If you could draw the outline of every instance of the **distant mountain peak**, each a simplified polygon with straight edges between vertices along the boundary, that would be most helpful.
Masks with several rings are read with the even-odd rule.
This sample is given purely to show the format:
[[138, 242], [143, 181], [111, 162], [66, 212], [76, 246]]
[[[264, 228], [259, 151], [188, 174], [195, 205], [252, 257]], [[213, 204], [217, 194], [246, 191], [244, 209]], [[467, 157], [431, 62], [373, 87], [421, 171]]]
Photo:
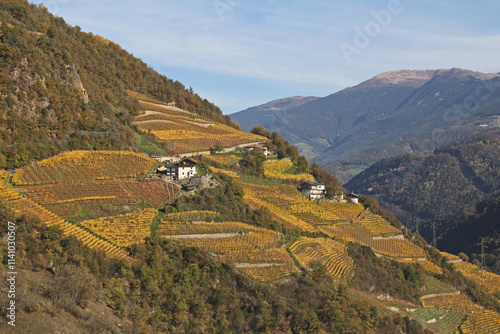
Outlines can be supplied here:
[[410, 83], [412, 84], [417, 82], [422, 84], [428, 81], [433, 78], [437, 71], [435, 70], [414, 70], [410, 69], [408, 70], [400, 70], [385, 72], [376, 76], [360, 85], [366, 84], [369, 85], [375, 84], [386, 85], [404, 85]]
[[292, 108], [302, 105], [313, 100], [318, 99], [318, 97], [308, 96], [293, 96], [290, 97], [273, 100], [264, 104], [249, 108], [256, 111], [263, 111], [280, 110]]
[[[267, 130], [279, 132], [284, 139], [297, 146], [300, 152], [308, 158], [334, 172], [341, 182], [346, 182], [357, 173], [382, 158], [402, 153], [428, 151], [451, 142], [468, 138], [488, 128], [498, 126], [500, 119], [500, 91], [497, 87], [499, 81], [500, 73], [483, 73], [457, 68], [449, 69], [417, 70], [406, 69], [382, 73], [362, 83], [327, 96], [295, 107], [288, 106], [280, 109], [266, 110], [253, 108], [231, 115], [247, 131], [255, 125], [263, 125]], [[275, 100], [266, 106], [278, 106], [280, 100]]]
[[439, 77], [451, 78], [453, 77], [460, 78], [475, 77], [481, 80], [489, 80], [496, 77], [500, 77], [500, 73], [486, 73], [476, 72], [459, 68], [453, 68], [449, 69], [425, 70], [417, 70], [411, 69], [388, 71], [375, 76], [353, 87], [346, 88], [345, 90], [374, 88], [390, 86], [420, 87], [434, 78]]

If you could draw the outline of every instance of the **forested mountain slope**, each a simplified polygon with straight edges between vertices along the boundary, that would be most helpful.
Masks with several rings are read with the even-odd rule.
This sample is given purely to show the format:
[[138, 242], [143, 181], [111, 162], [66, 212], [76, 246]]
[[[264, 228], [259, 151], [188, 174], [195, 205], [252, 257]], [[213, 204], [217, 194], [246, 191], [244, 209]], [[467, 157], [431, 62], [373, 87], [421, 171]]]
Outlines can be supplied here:
[[500, 196], [497, 195], [478, 202], [472, 212], [461, 212], [450, 216], [437, 222], [438, 238], [438, 246], [444, 250], [455, 253], [463, 252], [473, 259], [481, 262], [481, 239], [484, 238], [485, 264], [492, 269], [495, 273], [500, 274]]
[[432, 153], [420, 153], [408, 154], [380, 161], [355, 177], [345, 185], [347, 189], [377, 198], [381, 204], [389, 209], [401, 220], [410, 227], [414, 228], [418, 221], [431, 221], [462, 210], [482, 199], [500, 191], [500, 128], [492, 129], [465, 141], [452, 144], [436, 150]]
[[180, 83], [159, 74], [116, 44], [102, 37], [81, 31], [79, 27], [72, 27], [66, 24], [63, 18], [51, 16], [43, 6], [37, 6], [21, 0], [5, 0], [0, 2], [0, 83], [0, 166], [16, 167], [24, 164], [34, 158], [40, 159], [68, 149], [88, 148], [133, 148], [134, 131], [131, 127], [131, 117], [142, 109], [136, 100], [126, 94], [125, 89], [147, 94], [163, 101], [176, 103], [179, 107], [224, 124], [235, 126], [228, 116], [223, 116], [219, 108], [186, 88]]

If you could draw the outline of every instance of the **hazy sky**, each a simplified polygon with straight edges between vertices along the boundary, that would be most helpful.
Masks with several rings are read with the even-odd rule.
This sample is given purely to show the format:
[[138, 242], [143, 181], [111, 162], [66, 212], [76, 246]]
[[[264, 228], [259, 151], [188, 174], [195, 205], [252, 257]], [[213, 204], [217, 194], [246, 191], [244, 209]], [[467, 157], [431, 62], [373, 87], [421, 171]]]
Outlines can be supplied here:
[[442, 0], [396, 0], [385, 1], [354, 0], [348, 1], [324, 0], [79, 0], [30, 1], [36, 4], [43, 3], [53, 14], [63, 17], [68, 24], [81, 26], [82, 30], [103, 36], [119, 44], [159, 72], [192, 88], [202, 97], [214, 102], [227, 114], [276, 99], [296, 95], [325, 96], [363, 81], [382, 72], [400, 69], [430, 69], [458, 67], [484, 72], [500, 72], [500, 1]]

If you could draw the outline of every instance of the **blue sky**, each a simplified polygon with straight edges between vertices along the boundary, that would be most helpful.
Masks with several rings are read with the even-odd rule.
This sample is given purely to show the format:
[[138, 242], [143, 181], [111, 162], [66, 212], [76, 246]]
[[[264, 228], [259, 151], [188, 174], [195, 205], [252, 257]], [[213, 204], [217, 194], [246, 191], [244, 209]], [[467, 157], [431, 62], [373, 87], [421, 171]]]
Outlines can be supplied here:
[[401, 69], [432, 69], [457, 67], [484, 72], [500, 72], [500, 24], [498, 19], [500, 4], [499, 0], [483, 1], [457, 0], [388, 0], [380, 1], [356, 0], [348, 1], [326, 0], [101, 0], [57, 0], [29, 1], [36, 4], [43, 3], [53, 14], [63, 17], [68, 24], [81, 26], [82, 30], [103, 36], [117, 43], [161, 73], [172, 79], [177, 80], [217, 105], [227, 114], [276, 99], [296, 95], [325, 96], [368, 79], [382, 72]]

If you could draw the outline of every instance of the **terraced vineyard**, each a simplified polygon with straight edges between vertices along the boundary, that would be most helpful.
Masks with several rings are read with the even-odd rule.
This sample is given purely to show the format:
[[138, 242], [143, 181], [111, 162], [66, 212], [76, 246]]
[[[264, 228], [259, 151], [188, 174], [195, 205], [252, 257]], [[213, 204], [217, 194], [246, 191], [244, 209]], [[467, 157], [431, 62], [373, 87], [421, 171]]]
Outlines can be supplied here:
[[[274, 282], [304, 270], [310, 270], [316, 262], [322, 264], [329, 275], [337, 282], [347, 282], [354, 271], [354, 263], [346, 251], [346, 242], [356, 242], [369, 247], [380, 256], [386, 256], [403, 263], [417, 263], [429, 273], [423, 291], [428, 294], [420, 298], [422, 307], [402, 301], [382, 302], [375, 296], [370, 297], [382, 312], [401, 312], [421, 323], [423, 327], [436, 333], [454, 333], [459, 329], [464, 333], [488, 333], [499, 327], [499, 315], [474, 303], [465, 295], [436, 279], [444, 270], [427, 260], [423, 249], [403, 237], [403, 233], [380, 216], [372, 213], [361, 204], [311, 201], [298, 191], [294, 181], [304, 180], [299, 176], [284, 172], [293, 165], [288, 161], [266, 162], [267, 178], [257, 178], [224, 169], [237, 163], [240, 158], [230, 155], [210, 155], [203, 157], [225, 167], [209, 167], [214, 172], [225, 173], [234, 177], [234, 181], [244, 188], [244, 199], [252, 208], [261, 207], [269, 209], [274, 219], [285, 227], [308, 233], [309, 237], [301, 236], [291, 245], [290, 237], [274, 231], [239, 222], [222, 221], [224, 216], [214, 211], [193, 211], [168, 213], [163, 216], [157, 231], [158, 235], [181, 244], [200, 248], [223, 261], [231, 263], [242, 272], [258, 280]], [[0, 171], [0, 197], [16, 212], [39, 216], [43, 223], [59, 226], [64, 234], [74, 236], [90, 247], [101, 250], [114, 257], [127, 258], [124, 248], [145, 241], [150, 235], [152, 221], [158, 214], [157, 208], [166, 204], [179, 193], [178, 187], [158, 179], [133, 179], [138, 176], [149, 172], [156, 162], [143, 155], [127, 152], [111, 152], [103, 151], [89, 152], [78, 151], [65, 153], [18, 170], [11, 180], [18, 186], [15, 191], [8, 181], [10, 173]], [[453, 266], [467, 277], [482, 285], [491, 293], [500, 292], [500, 276], [479, 270], [477, 266], [463, 262], [456, 255], [441, 253]], [[89, 205], [132, 206], [131, 213], [84, 220], [78, 225], [63, 221]], [[163, 121], [185, 122], [191, 126], [211, 127], [208, 122], [178, 110], [178, 114], [160, 114]], [[158, 106], [157, 101], [146, 102]], [[144, 118], [149, 118], [156, 114], [148, 114]]]
[[453, 264], [454, 268], [459, 271], [466, 277], [476, 282], [481, 285], [490, 293], [496, 293], [500, 292], [500, 275], [499, 275], [483, 270], [479, 267], [473, 264], [466, 262], [460, 262]]
[[166, 214], [163, 218], [164, 221], [181, 222], [204, 221], [208, 219], [212, 219], [218, 216], [218, 213], [214, 211], [208, 211], [197, 210], [193, 211], [178, 212]]
[[218, 255], [222, 260], [233, 262], [240, 269], [256, 279], [273, 281], [297, 271], [292, 259], [283, 247], [283, 234], [250, 225], [237, 222], [223, 222], [219, 223], [198, 221], [186, 222], [175, 222], [163, 220], [159, 228], [159, 234], [186, 245], [198, 247]]
[[441, 294], [424, 296], [420, 299], [423, 307], [428, 308], [442, 309], [455, 310], [460, 310], [469, 312], [482, 310], [482, 307], [474, 303], [465, 295], [458, 293], [445, 293]]
[[130, 90], [125, 90], [128, 95], [139, 100], [145, 101], [147, 102], [159, 104], [163, 104], [164, 102], [161, 101], [147, 96], [143, 94], [138, 93]]
[[237, 163], [242, 159], [234, 155], [222, 155], [218, 154], [216, 155], [203, 155], [203, 159], [204, 158], [222, 165], [231, 165]]
[[221, 254], [221, 258], [226, 261], [238, 263], [244, 263], [248, 264], [255, 263], [288, 263], [293, 264], [293, 262], [285, 248], [281, 247], [280, 248], [256, 249], [250, 249], [245, 252], [233, 253], [225, 254]]
[[332, 212], [323, 208], [323, 207], [312, 201], [306, 200], [308, 202], [303, 202], [296, 204], [291, 205], [289, 209], [292, 214], [298, 218], [303, 220], [308, 223], [312, 225], [330, 224], [340, 220], [339, 216]]
[[10, 173], [4, 170], [0, 170], [0, 184], [5, 184], [7, 180], [9, 174]]
[[88, 246], [102, 251], [113, 257], [122, 258], [126, 258], [127, 254], [123, 250], [87, 231], [73, 224], [64, 221], [58, 216], [41, 206], [20, 194], [6, 185], [2, 184], [0, 186], [0, 199], [5, 200], [8, 206], [17, 213], [21, 214], [26, 214], [30, 216], [37, 216], [42, 222], [49, 226], [59, 226], [65, 235], [74, 236]]
[[[403, 238], [402, 234], [387, 238], [383, 238], [374, 234], [359, 221], [355, 221], [351, 223], [344, 222], [330, 226], [318, 226], [318, 229], [329, 236], [346, 242], [358, 242], [373, 249], [377, 253], [398, 259], [425, 259], [425, 254], [424, 250], [413, 243]], [[390, 230], [389, 226], [383, 230]]]
[[118, 247], [127, 247], [133, 244], [144, 242], [146, 238], [150, 236], [150, 226], [153, 219], [157, 214], [157, 209], [146, 209], [139, 212], [112, 217], [105, 217], [94, 220], [83, 221], [80, 225], [84, 227], [103, 238], [112, 243]]
[[500, 314], [489, 310], [482, 310], [480, 311], [476, 311], [468, 315], [466, 320], [460, 328], [463, 334], [479, 334], [500, 333]]
[[205, 222], [182, 223], [168, 222], [159, 226], [160, 234], [170, 239], [176, 240], [188, 245], [200, 247], [209, 251], [217, 253], [238, 252], [250, 249], [263, 249], [272, 248], [279, 244], [283, 239], [283, 235], [279, 233], [245, 224], [236, 222], [211, 223]]
[[[261, 186], [242, 183], [245, 191], [244, 198], [246, 201], [254, 205], [267, 208], [273, 215], [276, 219], [286, 226], [296, 229], [300, 231], [315, 232], [317, 231], [312, 225], [298, 218], [288, 211], [288, 206], [291, 202], [290, 200], [290, 188], [286, 186], [279, 186], [275, 187], [269, 186]], [[300, 193], [299, 195], [304, 199], [305, 199]]]
[[251, 197], [245, 193], [245, 199], [254, 204], [260, 207], [267, 208], [272, 213], [274, 218], [282, 224], [287, 227], [298, 230], [304, 232], [317, 232], [317, 230], [311, 225], [288, 212], [277, 207], [266, 201], [261, 200], [257, 198]]
[[80, 210], [82, 206], [91, 204], [102, 205], [115, 205], [137, 204], [158, 207], [166, 204], [179, 194], [179, 189], [176, 185], [157, 179], [126, 179], [116, 180], [95, 180], [79, 183], [68, 183], [62, 182], [55, 184], [32, 186], [23, 190], [29, 198], [45, 207], [58, 215], [65, 217], [76, 215]]
[[168, 105], [163, 102], [149, 98], [143, 95], [129, 91], [128, 94], [133, 97], [138, 99], [143, 108], [146, 110], [145, 114], [135, 117], [133, 124], [142, 130], [152, 134], [166, 142], [171, 150], [179, 153], [203, 151], [207, 151], [219, 144], [225, 147], [230, 147], [241, 144], [254, 142], [267, 139], [265, 137], [240, 131], [226, 125], [210, 122], [193, 113]]
[[208, 168], [214, 173], [220, 173], [225, 174], [234, 178], [238, 178], [239, 176], [237, 172], [231, 170], [221, 169], [211, 166]]
[[308, 181], [313, 182], [315, 181], [314, 177], [310, 174], [303, 173], [301, 174], [288, 174], [284, 173], [285, 171], [293, 166], [292, 162], [288, 160], [283, 159], [281, 160], [269, 160], [264, 162], [264, 172], [266, 177], [281, 179], [287, 179], [307, 182]]
[[126, 151], [69, 151], [27, 166], [17, 170], [12, 179], [14, 184], [23, 186], [47, 184], [68, 183], [79, 183], [94, 180], [112, 179], [121, 178], [131, 178], [148, 173], [155, 165], [156, 161], [150, 158], [145, 155]]
[[369, 212], [361, 217], [361, 218], [355, 221], [358, 222], [367, 230], [374, 236], [392, 236], [401, 235], [401, 231], [392, 225], [388, 223], [385, 219], [378, 215]]
[[324, 265], [327, 273], [337, 280], [340, 280], [346, 278], [354, 268], [353, 262], [346, 252], [346, 247], [344, 243], [338, 242], [330, 239], [322, 238], [313, 238], [301, 237], [292, 245], [289, 248], [293, 255], [303, 268], [310, 268], [312, 262], [317, 261]]
[[256, 266], [250, 267], [244, 267], [240, 269], [250, 276], [256, 279], [263, 281], [276, 281], [282, 278], [290, 275], [298, 271], [294, 265], [290, 263], [283, 263], [285, 264], [280, 264], [263, 267]]
[[434, 276], [429, 275], [426, 277], [425, 284], [425, 288], [423, 291], [427, 295], [435, 294], [448, 293], [456, 292], [458, 290], [455, 288], [450, 284], [445, 283], [434, 277]]
[[410, 316], [414, 319], [421, 323], [423, 327], [431, 330], [434, 332], [442, 334], [452, 334], [456, 333], [457, 329], [461, 324], [466, 314], [465, 312], [461, 311], [425, 308], [420, 308], [412, 312]]
[[[467, 334], [486, 333], [500, 333], [500, 315], [496, 312], [486, 309], [474, 303], [465, 295], [458, 293], [443, 293], [438, 294], [425, 296], [421, 297], [421, 302], [424, 308], [434, 310], [430, 312], [436, 313], [436, 310], [445, 310], [446, 314], [441, 315], [437, 317], [436, 321], [427, 322], [435, 325], [426, 327], [438, 330], [441, 333], [455, 333], [458, 326], [461, 333]], [[418, 313], [426, 313], [421, 308]], [[466, 320], [462, 323], [465, 314]]]
[[358, 203], [345, 203], [329, 201], [330, 202], [322, 202], [321, 205], [326, 209], [334, 213], [343, 220], [347, 221], [351, 221], [353, 220], [364, 211], [363, 205]]
[[440, 251], [440, 254], [449, 262], [458, 262], [462, 261], [460, 257], [456, 255], [445, 252]]

